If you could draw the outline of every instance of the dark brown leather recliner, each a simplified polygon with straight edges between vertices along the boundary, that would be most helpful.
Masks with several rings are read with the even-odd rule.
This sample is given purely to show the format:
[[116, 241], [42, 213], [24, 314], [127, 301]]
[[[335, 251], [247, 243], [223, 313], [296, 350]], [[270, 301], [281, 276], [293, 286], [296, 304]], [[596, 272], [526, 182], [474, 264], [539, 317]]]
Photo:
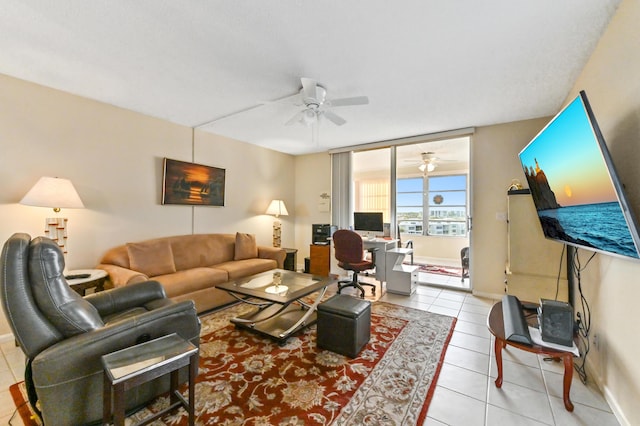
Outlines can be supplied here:
[[[8, 239], [3, 248], [0, 263], [0, 297], [4, 311], [15, 338], [28, 359], [25, 376], [30, 402], [34, 405], [36, 398], [45, 425], [81, 425], [102, 420], [103, 382], [103, 370], [101, 356], [148, 340], [175, 333], [199, 346], [200, 324], [193, 301], [174, 302], [167, 298], [161, 285], [154, 280], [89, 295], [83, 298], [71, 289], [64, 278], [64, 257], [58, 245], [48, 238], [38, 237], [31, 240], [30, 235], [17, 233]], [[169, 389], [169, 379], [164, 377], [129, 390], [125, 396], [128, 410], [139, 407]], [[187, 379], [187, 371], [181, 372], [181, 382]]]

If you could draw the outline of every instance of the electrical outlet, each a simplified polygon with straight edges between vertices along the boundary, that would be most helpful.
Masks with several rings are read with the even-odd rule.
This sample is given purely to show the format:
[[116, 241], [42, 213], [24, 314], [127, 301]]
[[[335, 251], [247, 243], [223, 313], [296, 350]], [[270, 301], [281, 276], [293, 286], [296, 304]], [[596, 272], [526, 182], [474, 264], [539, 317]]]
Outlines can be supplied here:
[[592, 340], [594, 347], [598, 350], [600, 349], [599, 345], [600, 345], [599, 337], [598, 334], [594, 333]]

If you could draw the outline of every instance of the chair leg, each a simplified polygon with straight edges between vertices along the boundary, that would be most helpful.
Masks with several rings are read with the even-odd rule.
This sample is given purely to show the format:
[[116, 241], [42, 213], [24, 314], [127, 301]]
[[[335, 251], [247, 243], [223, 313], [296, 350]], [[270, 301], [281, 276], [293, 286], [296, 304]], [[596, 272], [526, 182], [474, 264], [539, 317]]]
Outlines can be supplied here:
[[342, 289], [348, 287], [353, 287], [359, 290], [361, 294], [361, 298], [365, 298], [365, 291], [363, 286], [370, 286], [372, 289], [372, 294], [375, 295], [376, 288], [375, 284], [367, 283], [363, 283], [358, 281], [358, 273], [354, 271], [353, 274], [352, 280], [344, 280], [338, 282], [338, 289], [337, 293], [340, 294]]
[[[338, 289], [337, 293], [341, 295], [341, 290], [348, 287], [353, 287], [360, 290], [361, 294], [361, 298], [364, 298], [365, 292], [364, 293], [364, 289], [358, 282], [350, 281], [339, 281], [338, 284]], [[346, 283], [342, 286], [341, 283]]]

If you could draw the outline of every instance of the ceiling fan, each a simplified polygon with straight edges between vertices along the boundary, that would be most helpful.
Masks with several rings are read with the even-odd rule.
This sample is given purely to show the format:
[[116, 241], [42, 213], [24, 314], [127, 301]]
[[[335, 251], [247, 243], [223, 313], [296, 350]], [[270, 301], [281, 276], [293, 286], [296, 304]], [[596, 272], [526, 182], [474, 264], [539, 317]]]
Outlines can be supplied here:
[[288, 120], [285, 125], [292, 125], [296, 123], [300, 123], [309, 126], [316, 125], [322, 117], [339, 126], [345, 124], [346, 120], [333, 112], [330, 108], [357, 105], [367, 105], [369, 101], [367, 96], [361, 96], [345, 98], [332, 99], [328, 99], [326, 89], [320, 85], [315, 80], [308, 78], [301, 78], [302, 88], [300, 91], [302, 98], [304, 108]]
[[424, 174], [429, 172], [433, 172], [439, 164], [441, 162], [445, 161], [449, 161], [436, 156], [436, 152], [423, 152], [419, 155], [421, 156], [421, 161], [407, 160], [418, 164], [418, 169]]

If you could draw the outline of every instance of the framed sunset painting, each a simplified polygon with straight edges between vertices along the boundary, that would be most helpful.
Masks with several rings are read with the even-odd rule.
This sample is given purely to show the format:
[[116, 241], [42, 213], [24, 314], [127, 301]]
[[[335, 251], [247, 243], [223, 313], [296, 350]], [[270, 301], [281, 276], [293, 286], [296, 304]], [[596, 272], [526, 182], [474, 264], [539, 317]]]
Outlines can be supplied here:
[[224, 206], [225, 194], [225, 169], [187, 162], [164, 158], [163, 167], [162, 204], [175, 204], [192, 205], [215, 206]]

